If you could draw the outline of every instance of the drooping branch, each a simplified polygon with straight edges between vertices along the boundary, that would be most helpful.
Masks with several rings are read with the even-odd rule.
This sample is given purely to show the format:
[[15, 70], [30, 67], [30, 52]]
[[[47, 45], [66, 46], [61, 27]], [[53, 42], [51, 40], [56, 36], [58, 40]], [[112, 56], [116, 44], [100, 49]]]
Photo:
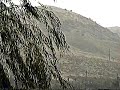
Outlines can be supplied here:
[[[21, 0], [23, 3], [22, 2], [20, 6], [14, 5], [13, 1], [7, 0], [1, 0], [0, 5], [0, 56], [1, 60], [0, 62], [4, 62], [4, 67], [1, 63], [0, 66], [2, 71], [5, 76], [8, 88], [9, 87], [17, 88], [20, 87], [26, 89], [38, 88], [43, 89], [47, 89], [50, 87], [51, 75], [55, 76], [55, 78], [59, 80], [61, 85], [64, 87], [66, 87], [65, 81], [62, 78], [58, 69], [56, 65], [57, 63], [56, 50], [62, 51], [63, 52], [69, 48], [69, 47], [65, 40], [65, 36], [64, 35], [60, 29], [61, 25], [60, 21], [53, 12], [49, 11], [46, 7], [41, 6], [41, 9], [32, 6], [28, 0]], [[13, 77], [15, 85], [11, 84], [10, 80], [9, 75], [9, 74], [15, 76]], [[46, 31], [42, 29], [39, 23], [41, 23], [45, 25], [46, 29]], [[1, 81], [0, 84], [3, 85], [3, 81]], [[57, 49], [53, 46], [56, 45]], [[6, 3], [10, 5], [8, 7]], [[47, 36], [45, 33], [43, 32], [47, 32]], [[2, 85], [0, 88], [4, 88]], [[21, 85], [21, 86], [18, 85], [22, 84]], [[9, 71], [11, 72], [6, 72]]]

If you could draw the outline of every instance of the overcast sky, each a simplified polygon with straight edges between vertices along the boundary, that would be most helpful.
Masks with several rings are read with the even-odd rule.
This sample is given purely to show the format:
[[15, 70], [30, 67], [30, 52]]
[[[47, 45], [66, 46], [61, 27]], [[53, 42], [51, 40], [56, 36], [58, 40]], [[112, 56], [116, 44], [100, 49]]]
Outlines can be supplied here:
[[[120, 0], [57, 0], [55, 3], [54, 0], [36, 0], [36, 3], [34, 0], [30, 0], [32, 1], [32, 4], [36, 5], [37, 3], [37, 1], [39, 1], [44, 4], [49, 5], [60, 7], [64, 9], [65, 8], [69, 10], [71, 10], [84, 16], [90, 18], [95, 21], [99, 24], [105, 27], [120, 26]], [[16, 1], [18, 0], [13, 0]]]

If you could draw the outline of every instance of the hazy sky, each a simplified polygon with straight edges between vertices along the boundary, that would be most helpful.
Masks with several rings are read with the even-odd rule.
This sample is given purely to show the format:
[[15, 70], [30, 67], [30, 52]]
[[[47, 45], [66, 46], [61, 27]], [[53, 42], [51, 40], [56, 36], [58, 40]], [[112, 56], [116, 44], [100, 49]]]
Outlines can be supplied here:
[[[32, 1], [32, 4], [36, 5], [37, 3], [37, 1], [39, 1], [44, 4], [49, 5], [60, 7], [64, 9], [65, 8], [69, 10], [71, 10], [84, 16], [90, 18], [95, 21], [99, 24], [105, 27], [120, 26], [120, 0], [57, 0], [55, 3], [54, 0], [36, 0], [36, 4], [34, 0], [30, 0]], [[18, 0], [13, 0], [16, 1]]]

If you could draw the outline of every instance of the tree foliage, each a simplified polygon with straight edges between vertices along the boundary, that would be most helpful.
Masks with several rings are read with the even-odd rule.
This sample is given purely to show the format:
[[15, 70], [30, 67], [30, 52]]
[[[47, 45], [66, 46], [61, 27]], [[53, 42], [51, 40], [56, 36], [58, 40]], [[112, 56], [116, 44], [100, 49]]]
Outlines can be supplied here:
[[[48, 10], [44, 5], [40, 4], [42, 6], [38, 9], [37, 7], [33, 7], [29, 0], [20, 0], [20, 5], [16, 5], [10, 0], [0, 0], [0, 88], [11, 88], [15, 89], [21, 86], [21, 88], [28, 89], [32, 89], [36, 88], [43, 89], [49, 89], [52, 77], [53, 75], [55, 79], [59, 80], [60, 84], [64, 87], [66, 87], [66, 82], [62, 78], [60, 72], [57, 67], [57, 63], [56, 50], [60, 51], [60, 53], [64, 53], [65, 51], [69, 49], [69, 47], [65, 40], [65, 36], [64, 35], [60, 29], [61, 25], [59, 18], [51, 11]], [[40, 23], [44, 24], [45, 28], [44, 30], [41, 28]], [[12, 85], [11, 76], [14, 81]]]

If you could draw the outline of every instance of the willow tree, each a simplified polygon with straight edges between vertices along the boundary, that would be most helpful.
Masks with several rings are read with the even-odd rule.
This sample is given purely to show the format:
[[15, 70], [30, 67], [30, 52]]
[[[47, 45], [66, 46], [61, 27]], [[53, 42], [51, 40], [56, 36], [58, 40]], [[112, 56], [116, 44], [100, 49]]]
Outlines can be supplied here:
[[[19, 0], [20, 4], [21, 5], [16, 5], [10, 0], [0, 0], [0, 88], [8, 88], [15, 89], [19, 88], [26, 89], [33, 89], [37, 88], [45, 90], [50, 88], [51, 81], [52, 77], [53, 77], [60, 82], [61, 86], [66, 87], [66, 82], [62, 78], [60, 72], [57, 67], [57, 63], [56, 50], [62, 53], [69, 49], [69, 47], [65, 40], [65, 36], [64, 35], [60, 29], [61, 25], [59, 18], [51, 11], [47, 9], [44, 5], [40, 4], [41, 6], [39, 8], [35, 7], [33, 7], [29, 0]], [[44, 26], [45, 27], [44, 29], [40, 28]], [[13, 80], [10, 79], [12, 78]]]

